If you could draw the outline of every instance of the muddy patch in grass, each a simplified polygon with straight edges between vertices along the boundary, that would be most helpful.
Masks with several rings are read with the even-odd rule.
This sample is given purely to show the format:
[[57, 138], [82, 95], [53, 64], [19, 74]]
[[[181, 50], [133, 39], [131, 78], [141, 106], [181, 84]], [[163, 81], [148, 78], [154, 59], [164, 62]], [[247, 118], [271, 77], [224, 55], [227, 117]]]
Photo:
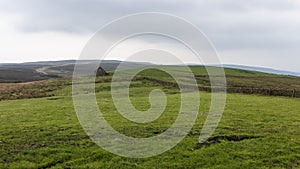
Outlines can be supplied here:
[[241, 136], [234, 135], [231, 135], [229, 136], [217, 136], [211, 137], [206, 141], [202, 143], [198, 143], [196, 147], [196, 149], [199, 149], [203, 147], [204, 146], [209, 146], [213, 144], [221, 143], [223, 141], [235, 142], [239, 142], [245, 140], [256, 139], [262, 137], [260, 136], [239, 135]]

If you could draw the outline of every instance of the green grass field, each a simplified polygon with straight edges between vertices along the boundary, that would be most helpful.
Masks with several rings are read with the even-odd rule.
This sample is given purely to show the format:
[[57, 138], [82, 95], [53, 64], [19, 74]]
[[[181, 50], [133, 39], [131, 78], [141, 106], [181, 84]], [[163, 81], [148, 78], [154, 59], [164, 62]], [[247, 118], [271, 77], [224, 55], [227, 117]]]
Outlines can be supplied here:
[[[300, 99], [294, 98], [236, 94], [232, 93], [228, 94], [225, 111], [217, 129], [213, 135], [205, 144], [198, 145], [199, 135], [210, 105], [210, 93], [201, 92], [201, 108], [195, 125], [182, 142], [172, 149], [158, 156], [142, 159], [136, 159], [121, 157], [110, 153], [97, 146], [86, 134], [79, 123], [72, 103], [71, 86], [67, 84], [54, 90], [50, 90], [52, 97], [15, 100], [5, 100], [0, 102], [0, 168], [193, 168], [300, 168], [300, 113]], [[96, 83], [97, 100], [107, 120], [116, 130], [133, 137], [148, 137], [156, 135], [169, 128], [176, 118], [179, 110], [178, 102], [180, 98], [180, 94], [176, 88], [160, 85], [156, 83], [147, 81], [136, 81], [132, 82], [130, 90], [131, 101], [138, 110], [145, 110], [149, 108], [148, 95], [151, 90], [159, 88], [164, 91], [168, 99], [168, 105], [162, 116], [154, 122], [143, 124], [134, 123], [122, 117], [116, 110], [111, 99], [109, 82]], [[225, 71], [230, 76], [242, 76], [252, 78], [277, 78], [281, 76], [230, 70]], [[168, 77], [151, 70], [151, 72], [143, 72], [145, 76]], [[200, 73], [197, 75], [206, 75]], [[292, 79], [294, 77], [285, 77]]]

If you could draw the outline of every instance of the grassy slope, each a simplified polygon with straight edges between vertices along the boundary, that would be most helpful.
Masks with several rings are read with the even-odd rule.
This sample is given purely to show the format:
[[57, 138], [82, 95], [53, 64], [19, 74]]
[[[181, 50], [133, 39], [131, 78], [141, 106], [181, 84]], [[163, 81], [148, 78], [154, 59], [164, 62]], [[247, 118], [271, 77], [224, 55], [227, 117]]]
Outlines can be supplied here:
[[[250, 71], [235, 69], [225, 68], [225, 70], [227, 81], [227, 86], [235, 88], [264, 88], [281, 89], [284, 91], [288, 91], [286, 95], [291, 96], [291, 90], [297, 89], [297, 97], [300, 97], [300, 77], [283, 76]], [[43, 81], [34, 82], [26, 83], [0, 83], [0, 100], [7, 100], [29, 98], [33, 98], [46, 96], [50, 96], [52, 91], [71, 84], [70, 78], [66, 78], [64, 79], [54, 79]], [[191, 69], [195, 75], [197, 81], [199, 85], [206, 86], [210, 85], [208, 76], [204, 67], [202, 66], [190, 66]], [[153, 69], [147, 69], [142, 72], [138, 75], [159, 79], [165, 81], [169, 81], [173, 82], [174, 80], [168, 75], [159, 70]], [[110, 72], [110, 76], [105, 78], [110, 79], [112, 75]], [[99, 78], [100, 81], [103, 78]]]
[[[243, 70], [230, 68], [224, 68], [225, 73], [227, 79], [228, 87], [252, 87], [263, 88], [261, 87], [270, 88], [296, 89], [300, 90], [300, 77], [296, 77], [279, 75], [270, 74], [259, 72]], [[200, 85], [205, 85], [209, 86], [209, 80], [205, 67], [201, 66], [190, 66], [190, 68], [195, 75], [197, 80]], [[163, 73], [159, 70], [155, 69], [149, 69], [142, 72], [141, 75], [146, 76], [157, 78], [164, 80], [171, 81], [171, 78]]]
[[[201, 127], [209, 109], [210, 93], [201, 93], [201, 110], [197, 122], [188, 136], [178, 146], [163, 154], [155, 157], [144, 159], [132, 159], [120, 157], [105, 151], [93, 143], [86, 135], [82, 129], [76, 117], [70, 94], [71, 86], [66, 86], [65, 88], [55, 91], [55, 97], [6, 101], [0, 101], [0, 162], [0, 168], [44, 168], [48, 167], [59, 168], [138, 168], [262, 168], [276, 167], [283, 168], [300, 165], [300, 132], [299, 128], [300, 122], [300, 103], [298, 99], [235, 94], [228, 94], [226, 109], [217, 131], [213, 134], [215, 139], [219, 136], [235, 137], [244, 136], [257, 136], [257, 138], [233, 141], [221, 137], [216, 143], [198, 148], [197, 143]], [[115, 110], [109, 94], [109, 83], [99, 83], [96, 88], [98, 101], [106, 113], [106, 117], [114, 128], [128, 135], [140, 137], [151, 136], [166, 129], [174, 121], [179, 106], [175, 106], [180, 96], [175, 89], [166, 88], [145, 82], [133, 82], [131, 93], [133, 104], [139, 109], [145, 109], [148, 105], [148, 93], [151, 89], [160, 87], [168, 94], [169, 106], [163, 116], [153, 123], [138, 125], [120, 117]]]

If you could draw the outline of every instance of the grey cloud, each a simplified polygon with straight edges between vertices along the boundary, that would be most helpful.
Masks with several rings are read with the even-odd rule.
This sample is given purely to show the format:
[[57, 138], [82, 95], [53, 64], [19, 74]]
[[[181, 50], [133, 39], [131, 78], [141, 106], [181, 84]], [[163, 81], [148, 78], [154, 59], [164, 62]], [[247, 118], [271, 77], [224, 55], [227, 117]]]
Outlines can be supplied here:
[[300, 21], [299, 17], [300, 13], [300, 5], [299, 1], [285, 0], [243, 0], [239, 1], [233, 0], [168, 0], [153, 0], [149, 1], [137, 0], [64, 0], [57, 1], [49, 0], [29, 0], [25, 1], [19, 0], [8, 0], [0, 2], [0, 11], [10, 13], [18, 14], [21, 18], [21, 22], [16, 23], [17, 29], [25, 33], [30, 32], [55, 31], [69, 32], [78, 34], [95, 32], [105, 24], [124, 15], [140, 12], [164, 12], [174, 14], [185, 18], [195, 24], [207, 34], [216, 46], [219, 51], [235, 49], [263, 50], [272, 52], [279, 51], [283, 55], [296, 55], [300, 53], [300, 48], [296, 45], [300, 44]]
[[263, 1], [259, 0], [246, 1], [226, 0], [212, 0], [208, 1], [204, 0], [197, 1], [187, 0], [183, 1], [177, 0], [172, 1], [162, 0], [143, 1], [141, 0], [84, 0], [62, 0], [58, 1], [48, 0], [29, 0], [25, 1], [17, 0], [9, 0], [0, 2], [0, 9], [9, 12], [17, 13], [21, 16], [21, 20], [16, 24], [18, 30], [25, 32], [58, 31], [77, 33], [89, 33], [94, 32], [113, 19], [126, 15], [138, 12], [145, 12], [150, 11], [165, 12], [181, 16], [191, 21], [201, 28], [221, 49], [231, 47], [256, 47], [267, 46], [285, 47], [290, 44], [293, 45], [300, 40], [294, 34], [299, 34], [300, 24], [298, 16], [292, 17], [286, 14], [292, 11], [300, 13], [300, 5], [297, 1], [279, 0], [267, 0]]
[[75, 32], [79, 33], [92, 31], [93, 32], [100, 28], [104, 24], [119, 17], [133, 13], [157, 10], [159, 11], [163, 11], [163, 9], [170, 9], [177, 10], [180, 4], [174, 2], [170, 3], [167, 1], [157, 1], [159, 0], [144, 2], [146, 1], [131, 0], [123, 1], [109, 0], [111, 1], [88, 0], [83, 1], [81, 0], [65, 0], [59, 1], [45, 0], [41, 1], [39, 0], [17, 1], [13, 2], [14, 0], [9, 3], [6, 3], [5, 8], [8, 12], [10, 10], [20, 14], [22, 21], [18, 25], [18, 29], [27, 32], [50, 31], [56, 31]]
[[[196, 20], [200, 24], [207, 19], [209, 19], [211, 25], [207, 27], [214, 27], [214, 21], [218, 22], [229, 14], [234, 15], [243, 15], [251, 12], [260, 10], [281, 12], [285, 11], [294, 10], [300, 6], [286, 0], [272, 0], [262, 1], [256, 0], [252, 1], [216, 0], [212, 0], [208, 1], [204, 0], [197, 1], [189, 0], [173, 0], [175, 1], [159, 0], [146, 1], [140, 0], [68, 0], [62, 0], [58, 1], [48, 0], [29, 0], [25, 1], [17, 0], [7, 0], [5, 4], [1, 4], [2, 10], [18, 12], [22, 18], [22, 20], [17, 27], [23, 31], [35, 32], [38, 31], [50, 31], [48, 30], [74, 32], [95, 31], [104, 24], [114, 19], [131, 13], [152, 11], [159, 12], [165, 12], [180, 15], [192, 20]], [[222, 20], [223, 27], [226, 27], [227, 23]], [[251, 22], [256, 22], [253, 19]]]

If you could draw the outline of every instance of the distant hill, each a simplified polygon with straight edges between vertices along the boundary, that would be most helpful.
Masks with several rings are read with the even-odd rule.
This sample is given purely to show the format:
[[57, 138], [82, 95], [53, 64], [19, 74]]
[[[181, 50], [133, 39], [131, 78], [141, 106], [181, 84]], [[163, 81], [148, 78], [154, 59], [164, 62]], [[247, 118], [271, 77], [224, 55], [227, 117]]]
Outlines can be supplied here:
[[223, 67], [229, 68], [233, 68], [238, 69], [254, 71], [267, 73], [274, 74], [283, 75], [296, 76], [300, 76], [300, 73], [288, 71], [278, 70], [270, 68], [255, 67], [251, 66], [237, 65], [228, 64], [224, 64]]
[[[61, 60], [59, 61], [47, 61], [35, 62], [17, 63], [19, 64], [14, 63], [0, 64], [0, 83], [4, 83], [27, 82], [32, 81], [43, 80], [53, 78], [68, 77], [72, 76], [75, 64], [88, 64], [93, 65], [99, 63], [99, 60], [78, 60], [80, 61], [72, 60]], [[255, 67], [239, 65], [235, 65], [225, 64], [224, 67], [227, 68], [225, 71], [227, 75], [230, 75], [231, 73], [239, 75], [246, 75], [248, 77], [253, 75], [258, 76], [262, 75], [260, 72], [271, 74], [283, 75], [296, 76], [300, 77], [300, 73], [285, 71], [278, 70], [267, 68]], [[122, 63], [122, 69], [128, 69], [147, 66], [154, 65], [146, 62], [124, 62], [116, 60], [103, 60], [100, 65], [104, 70], [108, 72], [113, 71]], [[217, 64], [213, 66], [218, 66]], [[86, 67], [89, 68], [89, 66]]]
[[[44, 61], [36, 62], [16, 63], [12, 63], [0, 64], [0, 83], [7, 83], [24, 82], [42, 80], [53, 78], [68, 77], [72, 76], [75, 64], [86, 64], [91, 65], [98, 64], [100, 60], [78, 60], [80, 61], [72, 60], [62, 60], [60, 61]], [[107, 72], [116, 70], [119, 65], [120, 65], [121, 61], [115, 60], [102, 60], [100, 66]], [[121, 69], [128, 69], [146, 66], [153, 65], [145, 62], [122, 62], [122, 66]]]

